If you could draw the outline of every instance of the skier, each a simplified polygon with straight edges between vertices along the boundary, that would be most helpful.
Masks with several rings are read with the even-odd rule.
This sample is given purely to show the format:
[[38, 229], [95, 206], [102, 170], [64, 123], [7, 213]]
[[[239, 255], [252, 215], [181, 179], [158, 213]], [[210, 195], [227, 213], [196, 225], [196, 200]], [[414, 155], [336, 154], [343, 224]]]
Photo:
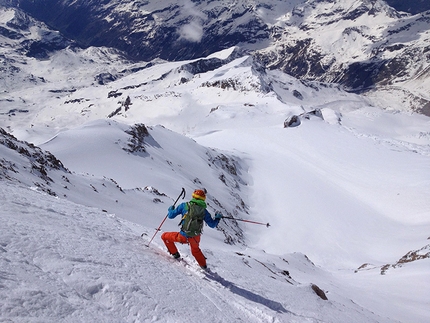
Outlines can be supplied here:
[[206, 260], [199, 246], [202, 231], [204, 222], [206, 222], [211, 228], [215, 228], [219, 223], [222, 216], [221, 212], [216, 212], [214, 220], [206, 208], [207, 206], [205, 201], [206, 197], [206, 190], [197, 189], [193, 192], [191, 201], [182, 203], [176, 208], [173, 206], [168, 207], [168, 218], [172, 219], [181, 213], [182, 217], [180, 224], [181, 228], [180, 232], [166, 232], [162, 234], [161, 238], [164, 242], [168, 250], [173, 257], [177, 259], [180, 255], [174, 242], [187, 243], [190, 245], [191, 252], [202, 269], [207, 269]]

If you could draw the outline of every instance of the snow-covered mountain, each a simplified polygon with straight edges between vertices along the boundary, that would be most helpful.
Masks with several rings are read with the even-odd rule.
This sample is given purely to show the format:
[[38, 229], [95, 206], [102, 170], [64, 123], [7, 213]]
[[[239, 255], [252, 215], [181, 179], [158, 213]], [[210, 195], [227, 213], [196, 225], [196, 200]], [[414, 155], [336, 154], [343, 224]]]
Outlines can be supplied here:
[[[13, 7], [0, 8], [2, 67], [0, 101], [0, 218], [0, 320], [24, 322], [29, 321], [177, 322], [182, 321], [238, 322], [429, 322], [429, 302], [430, 156], [430, 120], [425, 115], [398, 111], [396, 103], [400, 96], [382, 92], [374, 103], [364, 96], [344, 91], [338, 84], [300, 80], [277, 69], [269, 69], [251, 53], [236, 45], [207, 56], [178, 61], [153, 60], [142, 62], [130, 61], [124, 53], [107, 47], [83, 48]], [[206, 187], [210, 211], [271, 225], [271, 227], [224, 219], [217, 230], [205, 228], [201, 244], [213, 273], [203, 274], [197, 267], [187, 245], [179, 246], [186, 263], [173, 262], [166, 254], [159, 233], [149, 248], [145, 247], [183, 186], [188, 198], [195, 187]], [[177, 220], [165, 222], [161, 231], [177, 230]], [[37, 56], [30, 48], [43, 49]]]
[[[421, 3], [408, 1], [408, 6], [415, 15], [399, 12], [382, 0], [349, 0], [337, 1], [303, 0], [285, 1], [267, 0], [255, 2], [250, 0], [232, 1], [159, 1], [145, 2], [133, 0], [121, 1], [55, 1], [51, 0], [35, 1], [22, 0], [9, 2], [44, 21], [83, 46], [104, 46], [116, 48], [125, 52], [132, 58], [147, 61], [157, 58], [169, 60], [182, 60], [203, 57], [233, 46], [248, 50], [271, 69], [279, 69], [297, 78], [340, 84], [350, 91], [367, 93], [378, 105], [390, 108], [417, 111], [428, 115], [430, 95], [428, 46], [430, 14]], [[388, 103], [384, 99], [387, 93], [400, 97], [397, 103]], [[396, 2], [392, 1], [393, 6], [398, 7]]]
[[[389, 108], [402, 109], [410, 109], [429, 115], [429, 60], [428, 55], [430, 11], [412, 16], [397, 12], [382, 1], [307, 1], [294, 7], [277, 20], [277, 24], [272, 33], [275, 40], [268, 47], [259, 50], [255, 53], [268, 67], [282, 70], [299, 78], [341, 84], [348, 90], [362, 93], [373, 100], [375, 104]], [[384, 102], [384, 97], [388, 94], [398, 97], [398, 102]]]
[[[368, 104], [362, 97], [342, 91], [339, 86], [314, 82], [301, 82], [290, 76], [276, 70], [267, 70], [260, 63], [237, 47], [233, 47], [210, 56], [187, 61], [169, 62], [158, 60], [136, 63], [125, 60], [122, 56], [108, 48], [99, 48], [91, 47], [85, 50], [70, 46], [62, 50], [52, 52], [48, 60], [18, 54], [14, 49], [27, 39], [36, 42], [45, 42], [36, 35], [47, 34], [46, 27], [30, 19], [31, 24], [22, 37], [12, 40], [7, 37], [0, 38], [5, 43], [12, 43], [9, 47], [5, 45], [5, 64], [9, 73], [2, 74], [1, 79], [4, 85], [1, 99], [5, 104], [2, 113], [5, 129], [13, 125], [13, 133], [19, 138], [29, 140], [35, 132], [39, 138], [46, 133], [42, 140], [47, 140], [59, 130], [79, 125], [86, 121], [109, 117], [114, 117], [129, 124], [140, 123], [143, 119], [145, 124], [158, 124], [162, 115], [163, 125], [181, 133], [187, 133], [192, 129], [198, 128], [203, 116], [211, 119], [212, 115], [222, 113], [225, 98], [221, 95], [220, 100], [212, 100], [222, 93], [231, 92], [230, 103], [248, 107], [245, 112], [259, 104], [265, 110], [279, 106], [282, 110], [285, 102], [296, 105], [295, 111], [286, 111], [284, 116], [280, 116], [279, 123], [291, 113], [302, 113], [331, 101], [333, 95], [357, 102], [357, 106]], [[4, 9], [2, 15], [5, 27], [10, 26], [16, 17], [14, 9]], [[182, 122], [177, 122], [178, 115], [185, 117]], [[52, 120], [58, 129], [52, 132]], [[32, 81], [24, 82], [30, 74]], [[195, 105], [202, 107], [196, 113]]]

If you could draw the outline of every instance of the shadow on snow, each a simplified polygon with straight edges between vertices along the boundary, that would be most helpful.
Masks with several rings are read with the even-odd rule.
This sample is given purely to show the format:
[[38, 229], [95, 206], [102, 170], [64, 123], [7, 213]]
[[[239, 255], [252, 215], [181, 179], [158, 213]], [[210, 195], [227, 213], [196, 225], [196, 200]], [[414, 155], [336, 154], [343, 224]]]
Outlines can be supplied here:
[[243, 297], [253, 302], [261, 304], [276, 312], [281, 313], [291, 313], [283, 307], [281, 303], [268, 299], [252, 292], [237, 286], [233, 283], [221, 277], [219, 274], [210, 271], [206, 273], [206, 278], [217, 282], [223, 286], [229, 289], [231, 292]]

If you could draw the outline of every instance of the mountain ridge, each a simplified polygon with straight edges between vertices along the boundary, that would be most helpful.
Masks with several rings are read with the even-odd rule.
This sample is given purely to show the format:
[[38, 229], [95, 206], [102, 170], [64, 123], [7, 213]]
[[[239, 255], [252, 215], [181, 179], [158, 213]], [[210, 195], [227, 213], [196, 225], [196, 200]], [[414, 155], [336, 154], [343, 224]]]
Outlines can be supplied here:
[[[17, 1], [11, 3], [42, 20], [82, 46], [107, 46], [123, 51], [129, 59], [148, 61], [159, 59], [178, 61], [204, 57], [233, 46], [238, 46], [247, 51], [269, 69], [279, 69], [299, 79], [341, 84], [346, 90], [366, 95], [377, 104], [384, 104], [380, 94], [391, 90], [401, 97], [406, 109], [430, 116], [430, 78], [428, 52], [430, 12], [424, 11], [414, 15], [399, 12], [380, 0], [356, 0], [340, 1], [297, 0], [288, 3], [266, 0], [257, 4], [252, 1], [243, 0], [233, 4], [229, 1], [213, 2], [169, 1], [157, 3], [143, 3], [132, 0], [119, 3], [115, 0], [100, 2], [85, 1], [61, 2], [49, 0], [37, 1]], [[400, 103], [394, 108], [402, 108]]]

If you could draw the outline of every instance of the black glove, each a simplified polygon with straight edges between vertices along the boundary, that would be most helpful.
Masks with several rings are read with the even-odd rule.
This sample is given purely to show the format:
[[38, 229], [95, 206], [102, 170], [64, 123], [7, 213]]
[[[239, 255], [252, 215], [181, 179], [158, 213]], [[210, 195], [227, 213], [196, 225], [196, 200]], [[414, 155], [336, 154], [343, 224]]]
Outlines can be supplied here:
[[221, 212], [216, 212], [215, 215], [215, 220], [219, 220], [223, 217]]
[[175, 209], [175, 205], [174, 207], [173, 205], [169, 207], [168, 210], [169, 211], [173, 211]]

